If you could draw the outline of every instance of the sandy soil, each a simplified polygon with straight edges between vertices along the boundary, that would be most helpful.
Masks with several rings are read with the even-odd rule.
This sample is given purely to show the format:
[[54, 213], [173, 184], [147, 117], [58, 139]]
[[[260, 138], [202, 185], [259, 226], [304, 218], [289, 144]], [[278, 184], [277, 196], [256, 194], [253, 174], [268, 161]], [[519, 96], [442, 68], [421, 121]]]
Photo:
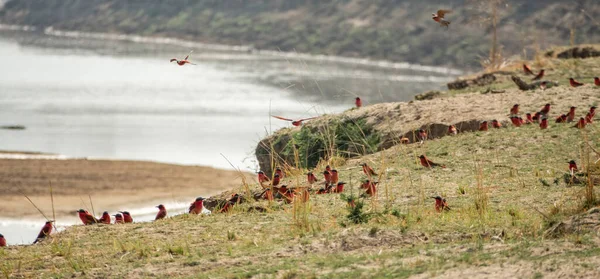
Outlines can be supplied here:
[[[2, 195], [0, 206], [0, 216], [13, 218], [30, 217], [40, 217], [38, 212], [23, 195], [27, 195], [46, 214], [51, 214], [50, 185], [52, 185], [55, 209], [58, 216], [72, 216], [74, 211], [80, 208], [90, 209], [89, 194], [91, 196], [96, 213], [106, 210], [112, 211], [171, 202], [188, 202], [199, 196], [209, 196], [233, 188], [242, 186], [239, 172], [196, 166], [185, 166], [139, 161], [118, 161], [77, 159], [69, 160], [48, 160], [28, 159], [24, 160], [0, 159], [0, 191]], [[254, 177], [249, 173], [245, 173], [249, 178]]]

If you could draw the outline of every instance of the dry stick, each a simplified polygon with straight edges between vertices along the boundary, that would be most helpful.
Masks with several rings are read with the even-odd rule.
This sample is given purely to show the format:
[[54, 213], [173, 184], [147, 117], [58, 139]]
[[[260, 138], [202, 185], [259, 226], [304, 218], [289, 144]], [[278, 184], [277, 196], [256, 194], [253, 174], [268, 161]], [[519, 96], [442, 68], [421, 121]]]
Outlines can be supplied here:
[[219, 154], [239, 173], [240, 177], [242, 180], [243, 185], [247, 193], [248, 197], [252, 197], [250, 189], [246, 181], [246, 177], [245, 176], [240, 169], [235, 167], [227, 157], [221, 153]]
[[50, 193], [52, 209], [53, 219], [55, 222], [54, 221], [53, 225], [56, 231], [57, 230], [56, 225], [56, 219], [54, 203], [53, 198], [53, 190], [51, 181], [49, 180]]
[[33, 202], [25, 193], [20, 190], [18, 191], [35, 207], [38, 211], [47, 221], [49, 220], [47, 216], [42, 212], [40, 208], [36, 206]]
[[92, 211], [92, 213], [94, 217], [94, 220], [96, 215], [95, 213], [92, 200], [91, 197], [91, 195], [88, 195]]

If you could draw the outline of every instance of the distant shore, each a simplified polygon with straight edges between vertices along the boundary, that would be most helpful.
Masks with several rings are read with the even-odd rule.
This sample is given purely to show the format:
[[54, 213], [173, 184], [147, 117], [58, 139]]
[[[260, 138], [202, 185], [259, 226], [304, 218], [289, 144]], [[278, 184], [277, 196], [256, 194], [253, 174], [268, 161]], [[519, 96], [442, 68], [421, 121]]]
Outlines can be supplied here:
[[[62, 155], [28, 152], [20, 152], [0, 151], [0, 191], [2, 195], [2, 203], [0, 203], [0, 217], [13, 218], [26, 218], [41, 217], [38, 211], [24, 196], [28, 196], [45, 215], [52, 215], [52, 205], [50, 193], [52, 187], [56, 217], [73, 216], [74, 211], [80, 208], [91, 209], [90, 198], [91, 198], [95, 212], [124, 210], [154, 205], [161, 203], [188, 202], [199, 196], [208, 196], [241, 186], [240, 173], [230, 170], [223, 170], [201, 166], [187, 166], [141, 161], [94, 160], [70, 158], [38, 158], [38, 156], [60, 156]], [[6, 158], [6, 155], [32, 156], [32, 158]], [[250, 178], [251, 173], [243, 173]]]

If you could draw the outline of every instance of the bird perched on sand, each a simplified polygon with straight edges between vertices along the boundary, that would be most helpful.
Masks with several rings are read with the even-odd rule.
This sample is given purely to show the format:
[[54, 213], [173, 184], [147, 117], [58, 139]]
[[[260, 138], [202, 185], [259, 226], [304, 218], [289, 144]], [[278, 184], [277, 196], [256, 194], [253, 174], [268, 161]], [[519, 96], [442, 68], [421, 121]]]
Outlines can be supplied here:
[[304, 121], [310, 120], [316, 118], [318, 117], [302, 118], [304, 119], [295, 120], [278, 116], [272, 115], [272, 117], [282, 120], [289, 121], [293, 122], [292, 123], [292, 125], [297, 127], [302, 125]]
[[579, 87], [584, 85], [584, 84], [577, 81], [572, 78], [569, 78], [569, 82], [571, 87]]
[[488, 122], [486, 121], [484, 121], [480, 123], [479, 131], [488, 131]]
[[49, 235], [51, 234], [53, 226], [52, 224], [54, 221], [52, 220], [48, 220], [42, 228], [35, 241], [33, 242], [34, 244], [45, 238]]
[[358, 108], [362, 107], [362, 102], [361, 98], [357, 97], [355, 99], [355, 104], [356, 108]]
[[82, 221], [84, 225], [88, 225], [95, 224], [99, 222], [93, 215], [86, 211], [82, 209], [80, 209], [77, 211], [80, 219]]
[[155, 218], [155, 220], [157, 220], [165, 218], [167, 215], [167, 211], [164, 205], [163, 204], [159, 204], [161, 205], [156, 206], [159, 210]]
[[440, 23], [441, 26], [444, 26], [448, 28], [451, 22], [445, 19], [445, 15], [452, 12], [450, 11], [452, 10], [441, 10], [443, 9], [437, 11], [437, 13], [432, 13], [432, 19], [437, 22]]
[[5, 237], [1, 234], [0, 235], [0, 247], [6, 247], [7, 245]]
[[596, 86], [600, 86], [600, 78], [598, 77], [594, 77], [594, 83]]
[[532, 81], [534, 81], [542, 79], [544, 77], [545, 71], [543, 68], [536, 76], [532, 78]]
[[118, 211], [123, 214], [123, 221], [126, 223], [133, 223], [133, 221], [132, 217], [128, 211]]
[[100, 219], [99, 218], [99, 222], [105, 224], [109, 224], [111, 223], [111, 219], [110, 215], [106, 210], [102, 215]]
[[454, 125], [450, 125], [448, 128], [448, 134], [451, 135], [457, 135], [458, 131], [456, 127]]
[[114, 224], [122, 224], [124, 223], [123, 216], [119, 213], [116, 214], [112, 216], [115, 216], [115, 219]]
[[576, 108], [575, 106], [571, 106], [569, 112], [567, 114], [567, 122], [573, 122], [575, 117], [575, 112]]
[[548, 127], [548, 121], [546, 117], [543, 117], [541, 120], [541, 121], [539, 125], [540, 129], [547, 129]]
[[586, 127], [586, 123], [585, 118], [581, 117], [576, 125], [572, 126], [574, 128], [582, 129]]
[[368, 176], [376, 176], [378, 175], [367, 163], [363, 163], [361, 164], [363, 172]]
[[193, 51], [189, 51], [191, 52], [184, 58], [185, 59], [179, 60], [175, 58], [173, 58], [169, 61], [171, 62], [175, 62], [180, 66], [184, 66], [186, 64], [197, 65], [193, 63], [192, 63], [188, 60], [190, 56]]
[[525, 64], [523, 64], [523, 69], [525, 74], [528, 75], [535, 75], [529, 66]]
[[425, 155], [423, 155], [419, 156], [419, 157], [421, 165], [427, 168], [432, 168], [436, 167], [447, 168], [445, 167], [447, 166], [436, 163], [435, 163], [428, 159]]
[[436, 199], [435, 200], [435, 210], [438, 212], [446, 211], [450, 211], [450, 208], [447, 203], [446, 199], [439, 196], [435, 196], [430, 198]]
[[191, 203], [189, 208], [188, 213], [193, 214], [199, 214], [202, 212], [203, 208], [203, 202], [205, 199], [201, 197], [197, 197], [195, 201]]

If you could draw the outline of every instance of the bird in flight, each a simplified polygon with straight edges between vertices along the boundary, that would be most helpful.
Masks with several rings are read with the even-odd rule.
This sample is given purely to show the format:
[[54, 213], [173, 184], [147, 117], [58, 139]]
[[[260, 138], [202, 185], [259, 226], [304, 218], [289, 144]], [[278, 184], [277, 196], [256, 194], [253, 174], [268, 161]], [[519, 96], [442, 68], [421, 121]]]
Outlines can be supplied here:
[[189, 51], [191, 52], [184, 58], [185, 59], [179, 60], [175, 58], [173, 58], [169, 61], [171, 62], [175, 62], [180, 66], [184, 66], [186, 64], [197, 65], [193, 63], [192, 63], [188, 60], [190, 56], [193, 51]]
[[451, 13], [451, 10], [438, 10], [437, 13], [433, 13], [432, 15], [433, 17], [432, 19], [437, 22], [440, 23], [441, 26], [445, 26], [447, 29], [450, 24], [450, 21], [445, 20], [445, 14], [450, 13]]
[[272, 115], [272, 117], [282, 120], [289, 121], [293, 122], [292, 123], [292, 125], [297, 127], [302, 125], [304, 121], [316, 118], [318, 117], [313, 117], [296, 120], [291, 119], [278, 116]]

